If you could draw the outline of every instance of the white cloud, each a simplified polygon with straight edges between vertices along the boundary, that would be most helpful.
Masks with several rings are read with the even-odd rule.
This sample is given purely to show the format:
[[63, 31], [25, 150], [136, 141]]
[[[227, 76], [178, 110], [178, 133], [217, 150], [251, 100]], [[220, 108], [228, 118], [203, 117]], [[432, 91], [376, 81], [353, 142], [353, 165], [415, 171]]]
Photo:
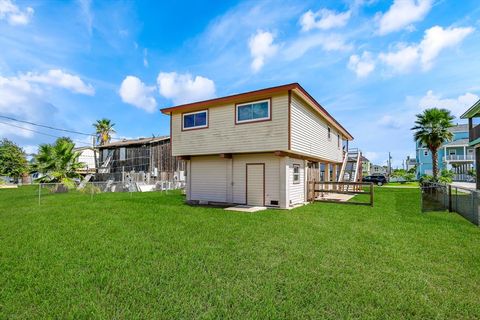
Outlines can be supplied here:
[[171, 100], [176, 104], [181, 104], [198, 101], [209, 99], [215, 97], [215, 82], [202, 76], [196, 76], [193, 78], [191, 74], [178, 74], [175, 72], [166, 73], [160, 72], [157, 78], [157, 83], [160, 94], [164, 97]]
[[413, 26], [411, 24], [415, 22], [420, 21], [425, 17], [432, 7], [432, 0], [395, 0], [386, 13], [377, 15], [378, 22], [379, 26], [378, 31], [379, 35], [383, 35], [406, 28], [411, 30]]
[[334, 11], [326, 9], [322, 9], [314, 13], [310, 10], [303, 14], [300, 19], [300, 24], [302, 28], [302, 31], [308, 31], [313, 29], [317, 29], [326, 30], [345, 26], [350, 18], [351, 12], [349, 11], [338, 13]]
[[340, 35], [331, 34], [327, 35], [321, 34], [312, 35], [301, 37], [289, 45], [283, 52], [284, 55], [287, 60], [292, 60], [297, 59], [301, 57], [308, 51], [312, 49], [317, 47], [321, 47], [325, 51], [348, 51], [353, 47], [350, 45], [345, 43], [345, 39]]
[[474, 28], [470, 27], [460, 28], [454, 28], [450, 27], [445, 29], [439, 26], [435, 26], [425, 31], [424, 39], [422, 41], [420, 45], [420, 49], [422, 53], [421, 58], [422, 66], [424, 69], [428, 69], [431, 67], [434, 60], [440, 53], [443, 49], [455, 46], [462, 42], [464, 38], [474, 31]]
[[419, 56], [419, 51], [417, 46], [410, 46], [400, 45], [398, 50], [393, 52], [384, 53], [380, 53], [379, 58], [382, 62], [391, 67], [394, 72], [399, 73], [405, 73], [411, 71], [418, 62]]
[[[33, 84], [22, 78], [18, 77], [4, 77], [0, 76], [0, 114], [8, 116], [17, 117], [24, 120], [31, 121], [42, 121], [46, 122], [47, 118], [52, 118], [57, 109], [49, 103], [45, 101], [44, 91], [37, 85]], [[18, 126], [29, 129], [36, 129], [29, 125], [2, 119], [1, 121], [11, 125], [0, 124], [0, 135], [5, 137], [14, 136], [25, 138], [31, 138], [36, 135], [31, 131], [25, 130], [14, 126]]]
[[380, 125], [386, 128], [393, 129], [397, 129], [401, 127], [401, 123], [394, 117], [390, 115], [385, 115], [380, 119], [379, 124]]
[[10, 25], [25, 25], [29, 23], [31, 18], [34, 13], [34, 9], [30, 7], [25, 8], [27, 9], [22, 10], [17, 6], [10, 0], [0, 0], [0, 19], [6, 19]]
[[362, 56], [355, 55], [351, 55], [349, 59], [348, 68], [355, 72], [357, 76], [359, 78], [368, 76], [375, 68], [375, 62], [370, 52], [366, 51], [364, 51], [362, 55]]
[[47, 72], [42, 74], [31, 72], [25, 74], [20, 76], [23, 79], [29, 82], [39, 83], [63, 88], [79, 94], [91, 95], [95, 95], [95, 90], [91, 84], [86, 84], [79, 76], [71, 74], [59, 69], [52, 69]]
[[155, 90], [155, 86], [147, 86], [138, 78], [134, 76], [127, 76], [122, 82], [119, 90], [119, 94], [123, 102], [130, 104], [151, 113], [154, 112], [157, 105], [157, 103], [155, 99], [152, 95]]
[[34, 9], [30, 7], [25, 8], [27, 9], [22, 10], [17, 6], [10, 0], [0, 0], [0, 20], [6, 19], [10, 25], [25, 25], [29, 23], [31, 18], [34, 13]]
[[456, 28], [450, 27], [445, 29], [439, 26], [435, 26], [426, 30], [422, 41], [418, 44], [407, 45], [401, 44], [397, 46], [397, 50], [379, 54], [379, 59], [387, 65], [391, 67], [394, 72], [403, 73], [410, 71], [416, 66], [420, 64], [423, 70], [429, 70], [432, 66], [435, 60], [442, 50], [456, 46], [464, 40], [464, 38], [474, 31], [474, 28], [470, 27]]
[[250, 37], [249, 43], [250, 53], [253, 59], [251, 67], [254, 72], [258, 72], [262, 68], [264, 64], [266, 59], [271, 57], [275, 55], [278, 50], [278, 45], [274, 44], [274, 35], [269, 32], [258, 30], [256, 34]]
[[426, 95], [421, 98], [418, 103], [420, 108], [424, 109], [436, 107], [437, 108], [444, 108], [450, 110], [452, 114], [458, 117], [466, 111], [470, 107], [479, 100], [479, 96], [475, 94], [471, 93], [467, 93], [460, 95], [456, 98], [442, 98], [442, 96], [438, 94], [434, 94], [433, 90], [429, 90]]

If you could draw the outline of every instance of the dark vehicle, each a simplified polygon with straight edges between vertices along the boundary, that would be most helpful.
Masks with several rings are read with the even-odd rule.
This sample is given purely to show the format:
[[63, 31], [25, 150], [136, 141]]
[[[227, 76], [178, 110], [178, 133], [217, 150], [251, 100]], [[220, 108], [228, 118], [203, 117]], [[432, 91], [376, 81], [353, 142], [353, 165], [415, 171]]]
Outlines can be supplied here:
[[382, 185], [387, 183], [387, 180], [385, 176], [381, 175], [370, 175], [372, 176], [367, 176], [362, 178], [362, 182], [371, 182], [378, 185], [378, 186], [382, 186]]

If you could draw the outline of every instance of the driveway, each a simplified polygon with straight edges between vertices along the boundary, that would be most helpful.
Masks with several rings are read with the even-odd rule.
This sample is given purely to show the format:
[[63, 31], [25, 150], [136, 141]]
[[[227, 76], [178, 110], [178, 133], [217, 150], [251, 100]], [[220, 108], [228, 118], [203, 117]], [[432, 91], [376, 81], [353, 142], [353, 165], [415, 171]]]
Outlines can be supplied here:
[[464, 188], [467, 189], [474, 190], [476, 189], [476, 185], [475, 183], [465, 182], [453, 182], [450, 184], [454, 187]]

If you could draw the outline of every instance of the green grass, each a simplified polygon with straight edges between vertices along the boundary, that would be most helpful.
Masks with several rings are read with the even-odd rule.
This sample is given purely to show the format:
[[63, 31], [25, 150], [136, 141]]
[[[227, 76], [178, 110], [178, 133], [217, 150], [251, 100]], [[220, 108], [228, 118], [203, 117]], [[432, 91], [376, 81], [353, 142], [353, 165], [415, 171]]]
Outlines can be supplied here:
[[319, 203], [288, 211], [271, 210], [249, 214], [210, 208], [185, 206], [181, 194], [164, 195], [157, 193], [115, 194], [95, 195], [93, 202], [87, 194], [48, 194], [38, 206], [34, 188], [23, 187], [17, 190], [0, 190], [0, 318], [36, 319], [41, 318], [104, 318], [113, 319], [147, 318], [154, 319], [228, 318], [253, 319], [278, 318], [284, 319], [313, 318], [416, 318], [471, 319], [480, 317], [480, 230], [456, 214], [448, 213], [421, 214], [419, 189], [375, 188], [375, 207]]
[[385, 186], [394, 187], [418, 187], [420, 186], [418, 182], [416, 181], [413, 181], [409, 182], [403, 182], [405, 183], [397, 182], [391, 182], [385, 185]]

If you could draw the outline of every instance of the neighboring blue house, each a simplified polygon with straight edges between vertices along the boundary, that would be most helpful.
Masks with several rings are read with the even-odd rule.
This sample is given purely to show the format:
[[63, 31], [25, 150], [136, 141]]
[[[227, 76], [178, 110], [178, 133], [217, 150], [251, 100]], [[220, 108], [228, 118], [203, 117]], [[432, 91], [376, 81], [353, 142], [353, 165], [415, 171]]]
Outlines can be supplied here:
[[[467, 172], [474, 167], [474, 163], [475, 159], [474, 148], [468, 146], [469, 142], [468, 124], [461, 124], [455, 126], [450, 129], [454, 136], [453, 140], [444, 144], [438, 151], [438, 166], [439, 170], [446, 169], [453, 171], [455, 173], [454, 178], [455, 181], [469, 181], [473, 178]], [[430, 151], [417, 143], [416, 148], [417, 174], [417, 178], [419, 178], [423, 175], [432, 175], [432, 156]]]

